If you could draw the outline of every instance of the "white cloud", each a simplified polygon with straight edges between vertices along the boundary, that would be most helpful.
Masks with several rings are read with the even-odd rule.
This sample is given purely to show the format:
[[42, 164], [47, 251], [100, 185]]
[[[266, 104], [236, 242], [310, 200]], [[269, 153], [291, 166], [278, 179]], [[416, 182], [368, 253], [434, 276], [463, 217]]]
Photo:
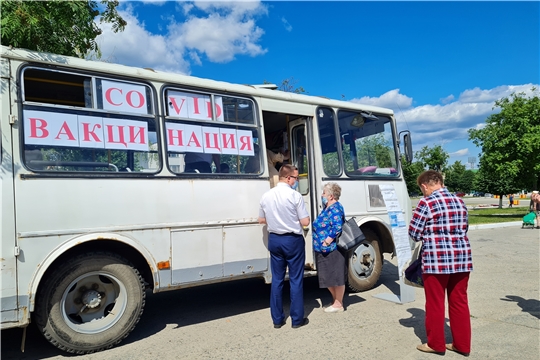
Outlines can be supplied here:
[[[148, 67], [158, 70], [189, 74], [191, 65], [201, 65], [205, 60], [221, 63], [232, 61], [237, 55], [258, 56], [267, 52], [259, 43], [264, 33], [256, 24], [256, 16], [267, 15], [267, 7], [259, 1], [226, 1], [220, 2], [196, 1], [188, 3], [179, 3], [175, 8], [182, 17], [187, 16], [186, 20], [181, 23], [176, 22], [174, 15], [168, 17], [167, 33], [163, 35], [151, 34], [137, 18], [135, 7], [128, 3], [124, 10], [118, 12], [128, 22], [124, 32], [112, 33], [110, 24], [101, 24], [103, 32], [97, 39], [103, 55], [102, 59], [106, 61], [142, 67]], [[152, 4], [161, 5], [161, 2], [148, 2]]]
[[453, 94], [450, 95], [440, 100], [442, 102], [440, 103], [447, 104], [451, 102], [454, 101], [455, 98]]
[[230, 13], [234, 16], [243, 16], [247, 14], [253, 15], [267, 12], [266, 6], [262, 5], [260, 1], [246, 0], [233, 0], [231, 1], [194, 1], [194, 5], [198, 8], [205, 11], [210, 13], [216, 11], [222, 11], [226, 13]]
[[363, 104], [383, 107], [395, 109], [404, 109], [409, 108], [412, 104], [412, 98], [411, 98], [399, 93], [400, 89], [395, 89], [387, 92], [379, 97], [371, 97], [367, 96], [357, 99], [353, 99], [349, 101], [353, 102]]
[[538, 87], [538, 85], [530, 84], [526, 84], [517, 86], [509, 85], [505, 85], [496, 87], [492, 89], [484, 90], [480, 89], [477, 87], [473, 89], [467, 90], [460, 94], [459, 101], [463, 103], [467, 103], [472, 102], [472, 103], [483, 102], [493, 102], [503, 97], [508, 97], [512, 93], [518, 93], [522, 92], [529, 96], [532, 95], [531, 88], [534, 86]]
[[286, 30], [286, 31], [291, 32], [293, 28], [287, 20], [283, 17], [282, 16], [281, 20]]
[[212, 14], [205, 18], [199, 18], [193, 17], [182, 23], [169, 26], [169, 34], [172, 44], [176, 47], [184, 47], [205, 54], [211, 62], [228, 62], [234, 59], [236, 55], [240, 54], [254, 56], [263, 54], [267, 51], [257, 44], [264, 31], [256, 26], [253, 19], [241, 21], [232, 16], [222, 16], [218, 14]]
[[[523, 92], [528, 96], [533, 96], [532, 87], [540, 88], [538, 84], [525, 84], [523, 85], [508, 85], [500, 86], [490, 89], [481, 89], [477, 88], [464, 90], [455, 101], [453, 94], [441, 99], [441, 104], [431, 104], [414, 106], [414, 98], [399, 93], [399, 89], [390, 90], [379, 97], [365, 97], [351, 101], [364, 104], [390, 108], [394, 110], [399, 130], [410, 130], [414, 145], [414, 152], [425, 146], [443, 145], [445, 149], [450, 148], [450, 144], [463, 146], [468, 140], [468, 129], [479, 129], [484, 128], [487, 117], [499, 111], [495, 106], [495, 101], [504, 97], [508, 97], [513, 93]], [[448, 153], [453, 158], [466, 156], [471, 153], [475, 153], [480, 150], [467, 148], [459, 148]], [[470, 142], [471, 148], [475, 148]]]
[[104, 23], [102, 26], [103, 34], [98, 37], [97, 41], [103, 55], [102, 60], [126, 65], [142, 67], [148, 67], [159, 70], [185, 73], [189, 73], [189, 64], [183, 58], [183, 48], [171, 48], [168, 39], [163, 36], [153, 34], [146, 30], [144, 23], [140, 23], [128, 7], [128, 10], [120, 12], [121, 16], [128, 22], [123, 32], [113, 33], [110, 24]]
[[467, 148], [463, 149], [461, 149], [449, 154], [451, 156], [467, 156], [469, 153], [469, 149]]

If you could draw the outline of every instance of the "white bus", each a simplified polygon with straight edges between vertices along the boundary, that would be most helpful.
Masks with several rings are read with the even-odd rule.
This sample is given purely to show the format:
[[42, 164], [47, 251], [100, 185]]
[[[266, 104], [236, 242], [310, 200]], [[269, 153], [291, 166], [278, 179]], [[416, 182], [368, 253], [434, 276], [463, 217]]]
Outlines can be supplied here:
[[[271, 283], [266, 231], [257, 221], [260, 196], [271, 187], [266, 151], [290, 151], [290, 162], [300, 169], [299, 189], [313, 220], [321, 209], [322, 184], [331, 181], [342, 186], [342, 202], [348, 219], [354, 215], [367, 240], [349, 253], [349, 289], [360, 292], [374, 287], [382, 270], [383, 254], [395, 251], [389, 220], [378, 184], [393, 184], [401, 204], [410, 204], [400, 164], [399, 138], [392, 110], [280, 91], [260, 86], [240, 85], [14, 48], [1, 47], [1, 188], [1, 328], [26, 327], [31, 319], [54, 346], [71, 353], [83, 354], [110, 348], [130, 334], [143, 313], [146, 291], [159, 292], [257, 276]], [[306, 229], [306, 276], [316, 275], [310, 229]], [[410, 161], [411, 151], [408, 132], [404, 134], [405, 157]], [[410, 219], [411, 206], [404, 207], [405, 218]]]

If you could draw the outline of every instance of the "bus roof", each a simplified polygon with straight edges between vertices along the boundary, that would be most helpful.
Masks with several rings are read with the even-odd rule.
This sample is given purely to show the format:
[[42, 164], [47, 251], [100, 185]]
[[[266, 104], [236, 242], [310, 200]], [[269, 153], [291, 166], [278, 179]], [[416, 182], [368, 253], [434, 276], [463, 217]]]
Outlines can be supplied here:
[[95, 71], [107, 74], [111, 74], [166, 83], [181, 84], [187, 86], [212, 89], [219, 92], [242, 94], [258, 97], [275, 99], [310, 104], [329, 106], [389, 115], [393, 115], [393, 110], [384, 108], [345, 101], [329, 99], [324, 97], [318, 96], [299, 94], [270, 89], [262, 86], [236, 84], [175, 73], [169, 73], [146, 68], [142, 68], [85, 59], [49, 53], [9, 47], [1, 45], [1, 57], [30, 63], [51, 64], [78, 70]]

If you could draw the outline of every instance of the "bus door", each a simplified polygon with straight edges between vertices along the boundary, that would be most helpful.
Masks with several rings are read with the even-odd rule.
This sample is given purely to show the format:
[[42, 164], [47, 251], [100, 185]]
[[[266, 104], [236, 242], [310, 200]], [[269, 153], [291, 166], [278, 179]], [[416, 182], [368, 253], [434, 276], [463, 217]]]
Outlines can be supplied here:
[[[313, 209], [311, 197], [311, 185], [313, 162], [310, 156], [310, 147], [308, 143], [308, 128], [308, 124], [305, 118], [289, 121], [290, 154], [290, 163], [298, 168], [299, 178], [299, 183], [298, 190], [302, 195], [312, 221], [317, 214]], [[306, 269], [315, 270], [312, 246], [311, 224], [304, 230], [306, 251]]]
[[10, 102], [11, 96], [11, 92], [17, 90], [10, 88], [15, 84], [10, 81], [10, 67], [8, 59], [1, 59], [1, 109], [2, 113], [0, 117], [0, 227], [0, 240], [1, 246], [0, 250], [1, 298], [1, 318], [2, 328], [6, 327], [19, 321], [18, 307], [17, 274], [17, 267], [16, 258], [18, 251], [16, 240], [15, 221], [13, 166], [12, 138], [17, 139], [11, 136], [11, 123], [10, 125], [12, 104]]

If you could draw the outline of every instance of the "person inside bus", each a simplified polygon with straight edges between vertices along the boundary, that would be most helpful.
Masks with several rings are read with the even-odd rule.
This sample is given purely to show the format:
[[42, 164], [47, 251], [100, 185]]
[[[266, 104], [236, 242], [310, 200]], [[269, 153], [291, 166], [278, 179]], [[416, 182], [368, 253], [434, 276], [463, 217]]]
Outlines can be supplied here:
[[[288, 150], [284, 153], [279, 152], [275, 154], [272, 150], [268, 149], [266, 150], [267, 158], [267, 162], [269, 170], [269, 175], [271, 179], [274, 176], [279, 176], [279, 172], [277, 166], [282, 163], [289, 159], [289, 152]], [[260, 173], [259, 147], [257, 144], [254, 144], [254, 151], [255, 155], [249, 158], [246, 164], [244, 169], [245, 173]]]
[[308, 324], [308, 319], [304, 317], [303, 290], [303, 282], [305, 259], [305, 242], [303, 234], [303, 227], [308, 226], [310, 219], [302, 196], [296, 189], [298, 185], [298, 169], [290, 164], [284, 164], [279, 171], [279, 183], [273, 188], [264, 193], [260, 201], [258, 223], [267, 225], [268, 237], [268, 247], [271, 257], [271, 270], [272, 278], [270, 300], [271, 317], [275, 328], [279, 330], [285, 323], [285, 317], [283, 309], [283, 286], [287, 268], [289, 269], [290, 300], [290, 315], [293, 328], [298, 328]]
[[220, 166], [220, 173], [228, 173], [230, 172], [230, 168], [228, 164], [226, 163], [221, 163]]
[[254, 149], [254, 156], [250, 156], [246, 163], [244, 167], [244, 173], [247, 173], [256, 174], [260, 173], [260, 161], [259, 156], [260, 150], [258, 144], [254, 143], [253, 145]]
[[319, 287], [328, 289], [332, 296], [332, 303], [323, 309], [325, 313], [335, 313], [344, 311], [343, 300], [345, 289], [345, 283], [347, 279], [347, 273], [346, 258], [344, 254], [338, 250], [336, 239], [342, 230], [344, 215], [344, 210], [339, 200], [341, 193], [341, 187], [335, 183], [327, 183], [323, 188], [323, 192], [321, 200], [324, 208], [312, 225], [313, 246], [317, 268]]
[[212, 169], [211, 166], [213, 160], [216, 168], [216, 172], [220, 172], [220, 158], [219, 154], [198, 153], [192, 152], [188, 152], [185, 156], [185, 172], [206, 173], [212, 173]]
[[283, 153], [281, 152], [275, 153], [271, 150], [267, 148], [267, 159], [270, 177], [279, 175], [279, 171], [278, 166], [279, 166], [289, 159], [289, 152], [288, 150]]

